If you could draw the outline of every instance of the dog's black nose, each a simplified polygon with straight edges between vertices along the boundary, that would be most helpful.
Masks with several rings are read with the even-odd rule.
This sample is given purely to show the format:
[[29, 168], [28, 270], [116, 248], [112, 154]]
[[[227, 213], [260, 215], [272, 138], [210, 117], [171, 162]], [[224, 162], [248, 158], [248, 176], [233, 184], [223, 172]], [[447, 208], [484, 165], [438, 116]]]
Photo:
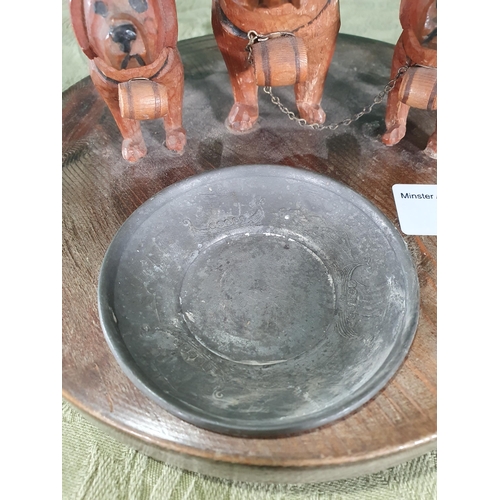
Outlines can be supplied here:
[[109, 33], [111, 37], [114, 42], [119, 44], [121, 50], [125, 53], [130, 53], [131, 47], [131, 42], [137, 38], [136, 30], [133, 24], [128, 23], [112, 27]]

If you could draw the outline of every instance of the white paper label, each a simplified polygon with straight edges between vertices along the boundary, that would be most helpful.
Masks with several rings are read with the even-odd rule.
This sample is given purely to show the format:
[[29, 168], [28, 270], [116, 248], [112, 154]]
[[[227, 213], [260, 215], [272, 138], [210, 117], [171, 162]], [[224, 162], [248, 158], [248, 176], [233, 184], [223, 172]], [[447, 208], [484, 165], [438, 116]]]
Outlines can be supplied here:
[[437, 185], [411, 184], [396, 184], [392, 188], [399, 220], [402, 232], [408, 235], [437, 235]]

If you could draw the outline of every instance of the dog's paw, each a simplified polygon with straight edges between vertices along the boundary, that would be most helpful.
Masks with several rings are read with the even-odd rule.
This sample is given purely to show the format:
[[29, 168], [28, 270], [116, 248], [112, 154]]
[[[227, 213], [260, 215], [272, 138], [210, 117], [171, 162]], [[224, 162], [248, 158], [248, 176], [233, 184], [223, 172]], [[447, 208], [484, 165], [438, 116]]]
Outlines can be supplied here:
[[246, 132], [253, 128], [258, 118], [258, 106], [239, 103], [235, 103], [232, 108], [226, 120], [226, 127], [233, 132]]
[[184, 128], [180, 127], [175, 129], [167, 131], [165, 146], [169, 150], [179, 154], [182, 154], [187, 141], [186, 138], [186, 132]]
[[147, 151], [146, 145], [142, 139], [139, 140], [135, 139], [124, 139], [122, 143], [122, 155], [124, 159], [130, 162], [135, 162], [137, 161], [146, 155]]
[[394, 145], [400, 142], [403, 137], [405, 136], [406, 132], [406, 124], [396, 124], [390, 128], [383, 134], [381, 139], [384, 144], [390, 146]]
[[425, 148], [424, 153], [428, 156], [434, 159], [437, 159], [437, 134], [435, 133], [430, 136], [430, 137]]
[[319, 104], [313, 104], [305, 102], [297, 102], [297, 107], [299, 111], [300, 118], [305, 119], [307, 123], [312, 124], [322, 124], [325, 122], [326, 116], [325, 112]]

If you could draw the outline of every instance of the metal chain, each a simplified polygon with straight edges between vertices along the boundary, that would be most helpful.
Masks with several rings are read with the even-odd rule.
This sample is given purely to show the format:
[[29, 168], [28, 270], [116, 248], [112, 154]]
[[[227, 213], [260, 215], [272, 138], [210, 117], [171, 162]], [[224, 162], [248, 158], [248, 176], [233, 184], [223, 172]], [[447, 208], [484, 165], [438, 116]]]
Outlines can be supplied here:
[[296, 36], [291, 32], [281, 31], [264, 34], [259, 34], [254, 30], [250, 30], [247, 34], [248, 42], [245, 49], [248, 53], [247, 61], [251, 64], [253, 64], [253, 58], [252, 47], [255, 43], [267, 41], [267, 40], [277, 38], [284, 36]]
[[[281, 100], [273, 92], [271, 86], [264, 86], [263, 91], [271, 96], [271, 102], [279, 108], [291, 120], [296, 122], [303, 127], [308, 127], [317, 130], [323, 130], [327, 129], [333, 131], [342, 125], [347, 126], [372, 111], [373, 107], [381, 103], [384, 98], [395, 86], [399, 78], [403, 76], [410, 67], [409, 60], [407, 63], [399, 68], [394, 78], [389, 81], [381, 92], [374, 98], [372, 103], [366, 106], [359, 112], [352, 117], [343, 120], [335, 124], [323, 125], [316, 123], [309, 124], [305, 119], [297, 117], [295, 113], [282, 104]], [[253, 44], [281, 36], [295, 36], [291, 32], [276, 32], [265, 35], [259, 34], [252, 30], [247, 33], [249, 41], [245, 49], [249, 53], [248, 60], [252, 63], [252, 48]]]

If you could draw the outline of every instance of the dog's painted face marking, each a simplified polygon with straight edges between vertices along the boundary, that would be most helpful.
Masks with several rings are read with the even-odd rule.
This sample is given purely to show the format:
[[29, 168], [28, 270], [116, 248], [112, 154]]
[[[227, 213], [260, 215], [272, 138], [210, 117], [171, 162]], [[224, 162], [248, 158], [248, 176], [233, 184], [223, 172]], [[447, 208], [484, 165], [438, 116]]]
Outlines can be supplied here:
[[119, 44], [121, 50], [125, 53], [130, 53], [131, 49], [131, 43], [137, 38], [136, 29], [132, 24], [128, 23], [126, 24], [119, 25], [111, 28], [110, 33], [112, 39], [115, 43]]
[[145, 12], [148, 8], [148, 4], [147, 0], [129, 0], [130, 5], [136, 12], [141, 13]]
[[94, 4], [94, 12], [97, 14], [103, 16], [101, 17], [106, 17], [108, 13], [108, 10], [106, 4], [102, 1], [96, 1]]

